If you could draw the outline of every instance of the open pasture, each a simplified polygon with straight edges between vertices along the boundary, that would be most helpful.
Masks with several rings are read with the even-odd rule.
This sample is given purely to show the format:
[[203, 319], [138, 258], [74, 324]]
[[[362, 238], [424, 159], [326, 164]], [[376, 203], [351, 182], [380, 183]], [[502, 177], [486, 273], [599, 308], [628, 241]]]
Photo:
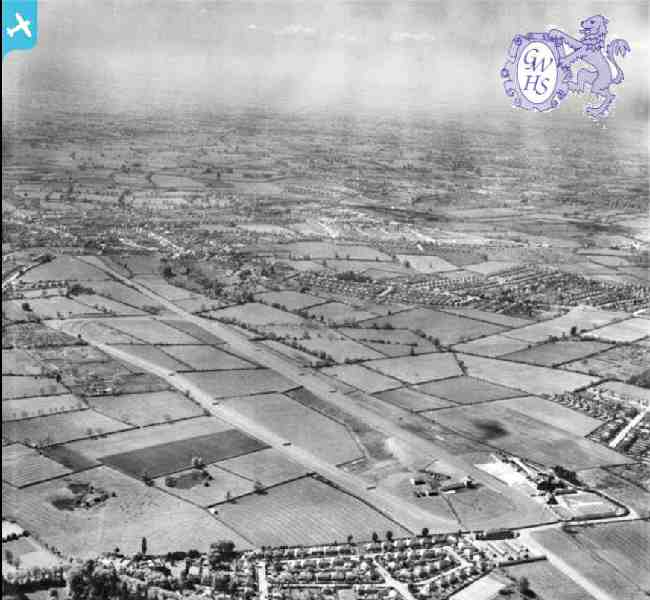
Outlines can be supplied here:
[[269, 489], [266, 494], [248, 496], [233, 504], [224, 504], [219, 507], [219, 519], [243, 534], [256, 545], [309, 545], [322, 543], [343, 542], [350, 534], [358, 541], [369, 540], [374, 532], [392, 531], [396, 537], [406, 536], [409, 532], [363, 502], [317, 479], [306, 477]]
[[68, 393], [68, 390], [54, 379], [45, 377], [24, 375], [22, 376], [2, 375], [2, 399], [12, 399], [29, 397], [34, 396], [42, 396], [63, 394]]
[[532, 320], [487, 311], [468, 307], [444, 308], [442, 311], [461, 316], [487, 322], [506, 327], [522, 327], [532, 323]]
[[486, 337], [477, 339], [470, 342], [456, 344], [453, 348], [454, 351], [489, 357], [497, 357], [528, 348], [530, 344], [524, 341], [515, 339], [502, 334], [495, 334]]
[[401, 382], [391, 377], [386, 376], [360, 365], [342, 365], [323, 369], [324, 373], [335, 377], [341, 381], [371, 394], [400, 387]]
[[2, 375], [32, 375], [34, 376], [42, 374], [43, 368], [33, 356], [23, 349], [18, 349], [6, 350], [2, 349]]
[[437, 256], [431, 255], [398, 254], [397, 257], [401, 263], [420, 273], [424, 273], [428, 274], [449, 271], [453, 271], [458, 269], [458, 267]]
[[49, 324], [54, 328], [70, 336], [77, 336], [97, 342], [108, 344], [138, 344], [142, 342], [122, 331], [115, 329], [109, 325], [109, 318], [102, 319], [82, 319], [70, 320], [50, 321]]
[[454, 406], [453, 402], [424, 393], [415, 389], [403, 387], [374, 394], [376, 397], [389, 402], [407, 410], [417, 412], [419, 411], [432, 410]]
[[161, 345], [186, 344], [196, 344], [197, 340], [177, 329], [168, 326], [158, 320], [151, 318], [143, 318], [136, 317], [132, 318], [110, 318], [106, 319], [106, 324], [113, 328], [139, 339], [148, 344]]
[[366, 362], [364, 366], [388, 376], [410, 384], [416, 384], [437, 379], [441, 379], [463, 374], [453, 354], [449, 353], [434, 353], [430, 354], [383, 359]]
[[18, 442], [46, 445], [60, 444], [75, 440], [111, 433], [129, 428], [130, 426], [100, 414], [92, 410], [80, 410], [60, 413], [16, 421], [2, 422], [2, 435], [6, 438]]
[[265, 340], [260, 342], [260, 344], [269, 348], [276, 352], [285, 356], [298, 364], [305, 366], [315, 366], [320, 363], [321, 359], [316, 356], [274, 340]]
[[106, 281], [96, 281], [92, 282], [92, 289], [101, 296], [120, 303], [140, 309], [151, 308], [162, 310], [163, 306], [158, 303], [154, 300], [144, 295], [138, 291], [119, 282], [112, 280]]
[[190, 297], [174, 301], [174, 304], [182, 309], [191, 313], [196, 313], [205, 312], [211, 310], [217, 310], [225, 305], [221, 301], [209, 298], [199, 294], [193, 293]]
[[347, 304], [339, 302], [329, 302], [325, 304], [320, 304], [307, 309], [306, 312], [314, 319], [337, 325], [344, 324], [349, 324], [375, 317], [375, 314], [367, 311], [356, 309]]
[[83, 282], [97, 280], [106, 280], [110, 278], [105, 272], [77, 258], [69, 256], [60, 256], [29, 270], [23, 275], [19, 279], [24, 282], [55, 281], [77, 280]]
[[157, 254], [132, 254], [128, 255], [105, 257], [100, 258], [112, 267], [116, 265], [125, 270], [124, 275], [128, 277], [128, 274], [137, 275], [150, 275], [159, 273], [162, 267], [161, 257]]
[[143, 286], [169, 301], [175, 301], [185, 299], [191, 296], [192, 293], [188, 290], [171, 285], [164, 278], [153, 276], [141, 276], [132, 278], [135, 282]]
[[282, 392], [296, 387], [295, 383], [275, 372], [267, 369], [238, 369], [230, 371], [208, 371], [192, 372], [185, 375], [190, 381], [205, 391], [214, 395], [215, 399], [254, 394], [273, 392]]
[[263, 394], [259, 395], [234, 398], [227, 401], [227, 406], [248, 418], [254, 420], [277, 435], [290, 441], [296, 446], [300, 447], [333, 464], [345, 463], [360, 457], [362, 452], [345, 426], [339, 422], [282, 394]]
[[475, 320], [428, 308], [413, 308], [396, 314], [363, 321], [360, 326], [367, 327], [375, 327], [384, 328], [388, 326], [397, 329], [408, 329], [412, 331], [421, 331], [438, 339], [442, 344], [449, 345], [476, 338], [501, 332], [507, 329], [502, 326]]
[[[165, 554], [171, 548], [188, 550], [192, 547], [204, 552], [215, 539], [230, 539], [241, 549], [250, 547], [250, 543], [235, 532], [200, 508], [106, 467], [99, 467], [80, 474], [16, 490], [3, 484], [3, 511], [32, 531], [38, 531], [40, 538], [66, 555], [82, 558], [90, 558], [119, 547], [122, 552], [132, 554], [140, 550], [142, 537], [146, 536], [150, 553]], [[104, 502], [89, 509], [60, 510], [51, 502], [60, 498], [71, 498], [68, 482], [83, 482], [116, 494]]]
[[560, 340], [560, 341], [541, 344], [532, 348], [519, 351], [504, 355], [502, 359], [542, 366], [554, 366], [575, 360], [604, 351], [612, 347], [611, 345], [599, 342], [592, 341]]
[[383, 261], [390, 262], [391, 258], [386, 254], [368, 246], [356, 245], [340, 245], [329, 242], [321, 241], [309, 241], [307, 242], [294, 242], [287, 244], [283, 244], [277, 248], [287, 252], [295, 258], [301, 258], [311, 260], [329, 259], [342, 258], [352, 260]]
[[435, 345], [422, 337], [409, 330], [397, 329], [390, 330], [369, 328], [353, 328], [346, 327], [337, 329], [337, 331], [354, 340], [357, 341], [387, 357], [395, 357], [415, 354], [430, 353], [436, 351]]
[[458, 354], [458, 358], [464, 362], [468, 371], [469, 375], [500, 385], [522, 390], [530, 394], [556, 394], [581, 388], [586, 387], [598, 381], [599, 378], [576, 373], [503, 360]]
[[194, 338], [204, 344], [213, 345], [220, 345], [225, 343], [222, 339], [200, 327], [194, 323], [188, 321], [171, 319], [161, 319], [161, 322]]
[[220, 432], [184, 439], [102, 457], [101, 462], [136, 477], [142, 477], [145, 473], [151, 478], [176, 472], [190, 467], [193, 457], [201, 457], [204, 463], [208, 464], [261, 449], [265, 447], [263, 443], [236, 429], [230, 429]]
[[488, 574], [480, 578], [458, 592], [450, 596], [450, 600], [491, 600], [498, 597], [499, 591], [507, 586], [505, 583], [492, 574]]
[[561, 365], [563, 369], [585, 373], [597, 373], [602, 377], [619, 379], [625, 381], [631, 377], [639, 374], [646, 370], [650, 364], [650, 347], [639, 344], [627, 344], [614, 347], [601, 353]]
[[70, 473], [69, 469], [33, 449], [20, 444], [12, 444], [2, 448], [2, 479], [15, 487], [21, 487]]
[[523, 394], [518, 390], [505, 387], [471, 377], [467, 376], [459, 376], [423, 384], [416, 386], [416, 389], [426, 394], [439, 397], [450, 401], [456, 404], [472, 404], [515, 397]]
[[169, 390], [159, 392], [135, 394], [123, 394], [116, 396], [104, 396], [88, 398], [88, 404], [99, 413], [132, 425], [141, 427], [204, 415], [203, 409], [177, 392]]
[[353, 340], [348, 339], [331, 330], [312, 332], [310, 338], [300, 340], [300, 344], [318, 356], [321, 351], [332, 357], [335, 362], [341, 364], [347, 361], [368, 360], [383, 358], [384, 355], [368, 347]]
[[650, 320], [641, 318], [634, 318], [615, 323], [590, 331], [588, 335], [598, 339], [620, 343], [633, 342], [640, 340], [650, 335]]
[[304, 322], [303, 318], [291, 313], [260, 303], [254, 302], [241, 305], [232, 306], [227, 308], [206, 313], [209, 317], [219, 320], [233, 320], [251, 325], [284, 324], [300, 324]]
[[172, 345], [168, 346], [164, 346], [164, 352], [188, 366], [181, 366], [172, 370], [184, 371], [193, 370], [197, 371], [212, 370], [224, 370], [254, 368], [255, 365], [233, 354], [228, 353], [221, 349], [206, 345]]
[[326, 302], [325, 299], [313, 295], [291, 290], [284, 290], [282, 291], [275, 291], [258, 294], [255, 299], [268, 305], [277, 304], [289, 311], [293, 311], [302, 309]]
[[180, 371], [189, 369], [188, 365], [176, 359], [167, 351], [168, 347], [164, 345], [164, 351], [154, 346], [146, 344], [114, 344], [113, 347], [136, 357], [155, 364], [170, 371]]
[[527, 578], [530, 584], [530, 589], [540, 597], [544, 599], [548, 598], [554, 600], [596, 600], [586, 590], [554, 566], [547, 560], [509, 566], [505, 568], [506, 573], [518, 580], [523, 577]]
[[[584, 484], [600, 491], [617, 500], [636, 512], [642, 518], [650, 518], [650, 493], [642, 487], [643, 481], [638, 485], [621, 476], [621, 470], [630, 467], [626, 465], [622, 467], [612, 467], [583, 470], [578, 473], [578, 477]], [[646, 479], [645, 485], [650, 484], [650, 480]]]
[[[104, 312], [101, 309], [95, 308], [63, 296], [56, 296], [48, 298], [37, 298], [29, 300], [29, 305], [31, 309], [31, 314], [36, 315], [44, 320], [51, 319], [73, 318], [88, 315], [100, 315]], [[3, 308], [14, 303], [22, 305], [22, 301], [15, 300], [3, 303]]]
[[41, 348], [34, 351], [34, 356], [39, 360], [55, 365], [60, 368], [80, 365], [87, 363], [96, 363], [104, 361], [108, 362], [112, 359], [103, 352], [95, 347], [90, 345], [78, 345], [74, 346], [67, 346], [59, 348]]
[[307, 472], [304, 466], [287, 458], [281, 450], [274, 448], [267, 448], [256, 452], [221, 461], [218, 467], [248, 480], [261, 482], [263, 486], [268, 487], [304, 476]]
[[77, 302], [91, 308], [92, 312], [96, 312], [121, 316], [140, 316], [146, 314], [141, 310], [118, 301], [94, 294], [80, 294], [73, 297]]
[[8, 400], [3, 400], [2, 405], [2, 421], [10, 421], [41, 416], [49, 414], [61, 413], [86, 408], [86, 404], [79, 398], [71, 394], [61, 394], [49, 396], [39, 396]]
[[524, 458], [550, 466], [559, 464], [571, 469], [583, 469], [610, 464], [621, 464], [629, 461], [622, 455], [608, 448], [532, 417], [496, 402], [438, 410], [430, 413], [423, 413], [430, 419], [463, 435]]

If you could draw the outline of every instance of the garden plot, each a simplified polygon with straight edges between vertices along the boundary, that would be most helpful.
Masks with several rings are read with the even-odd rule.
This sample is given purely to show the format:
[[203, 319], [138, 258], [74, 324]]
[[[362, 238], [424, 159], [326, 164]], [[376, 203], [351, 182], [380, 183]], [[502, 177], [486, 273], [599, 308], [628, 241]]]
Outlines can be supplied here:
[[[202, 343], [210, 345], [221, 345], [225, 343], [221, 338], [192, 322], [182, 320], [166, 319], [162, 319], [161, 322], [191, 336]], [[209, 324], [206, 321], [206, 324], [209, 328]]]
[[310, 338], [300, 340], [300, 345], [317, 355], [323, 352], [337, 363], [341, 364], [347, 361], [368, 360], [383, 358], [384, 355], [364, 345], [352, 340], [343, 337], [331, 331], [327, 331], [323, 333], [317, 332], [312, 333]]
[[495, 384], [468, 376], [460, 376], [427, 383], [416, 386], [416, 389], [424, 393], [443, 398], [457, 404], [472, 404], [509, 398], [523, 395], [521, 391]]
[[320, 320], [327, 323], [340, 324], [344, 324], [353, 323], [375, 317], [376, 315], [370, 312], [356, 309], [347, 304], [339, 302], [331, 302], [318, 305], [305, 310], [314, 319]]
[[[96, 309], [64, 296], [58, 296], [47, 298], [38, 298], [30, 300], [28, 303], [32, 314], [37, 315], [43, 319], [54, 319], [73, 318], [86, 315], [98, 315], [104, 312], [100, 309]], [[10, 308], [12, 303], [16, 303], [16, 308], [22, 305], [23, 301], [9, 301], [2, 304]]]
[[252, 481], [258, 481], [265, 487], [273, 486], [306, 475], [307, 471], [304, 466], [287, 458], [281, 450], [274, 448], [268, 448], [256, 452], [225, 460], [219, 463], [220, 468]]
[[431, 255], [420, 255], [398, 254], [397, 257], [403, 265], [411, 268], [420, 273], [426, 273], [428, 274], [441, 272], [458, 270], [458, 267], [439, 257]]
[[60, 413], [87, 408], [86, 404], [80, 399], [71, 394], [62, 394], [50, 396], [40, 396], [8, 400], [3, 400], [2, 405], [2, 421], [10, 421], [52, 414]]
[[[169, 346], [164, 346], [164, 351], [154, 346], [143, 344], [144, 345], [128, 344], [114, 344], [113, 347], [126, 353], [154, 364], [170, 371], [176, 371], [189, 370], [189, 366], [175, 359], [168, 350]], [[202, 348], [205, 346], [198, 346]]]
[[606, 350], [612, 347], [611, 345], [599, 342], [591, 341], [561, 340], [560, 341], [547, 343], [527, 349], [504, 355], [502, 359], [549, 367], [568, 362]]
[[497, 357], [528, 348], [530, 344], [524, 341], [515, 339], [501, 334], [495, 334], [469, 342], [458, 344], [453, 346], [453, 350], [470, 354], [475, 354], [488, 357]]
[[177, 392], [168, 390], [159, 392], [136, 394], [123, 394], [116, 396], [104, 396], [88, 398], [88, 404], [98, 412], [126, 423], [140, 427], [204, 415], [204, 410], [194, 403]]
[[365, 366], [388, 376], [410, 384], [416, 384], [437, 379], [441, 379], [463, 374], [453, 354], [449, 353], [434, 353], [430, 354], [377, 360], [364, 363]]
[[247, 417], [256, 421], [271, 431], [332, 464], [344, 463], [362, 457], [362, 452], [344, 425], [282, 394], [264, 394], [230, 399], [226, 405]]
[[396, 329], [408, 329], [412, 331], [421, 331], [436, 338], [443, 344], [448, 345], [504, 331], [505, 327], [426, 308], [417, 308], [392, 315], [364, 321], [360, 325], [364, 327], [371, 327], [376, 326], [380, 328], [392, 327]]
[[[237, 533], [198, 507], [106, 467], [101, 467], [79, 474], [17, 490], [3, 484], [3, 511], [32, 531], [38, 531], [41, 539], [64, 554], [81, 558], [97, 557], [100, 553], [113, 551], [117, 547], [127, 555], [140, 551], [142, 538], [146, 536], [149, 551], [156, 554], [165, 554], [171, 548], [187, 550], [194, 548], [205, 553], [214, 539], [230, 539], [242, 550], [252, 545]], [[86, 509], [62, 510], [55, 507], [53, 501], [69, 500], [73, 497], [68, 486], [72, 482], [92, 485], [109, 493], [109, 498], [94, 507]]]
[[211, 311], [206, 315], [217, 320], [227, 321], [232, 320], [236, 322], [243, 323], [254, 326], [274, 324], [299, 324], [304, 323], [304, 319], [294, 314], [263, 304], [254, 302], [230, 307], [216, 311]]
[[149, 446], [144, 448], [101, 457], [101, 462], [136, 477], [142, 477], [146, 475], [152, 478], [177, 472], [189, 468], [194, 457], [200, 457], [206, 465], [211, 463], [256, 451], [266, 447], [265, 444], [237, 429], [229, 429], [220, 432]]
[[293, 311], [307, 308], [319, 304], [326, 303], [325, 299], [313, 295], [290, 290], [284, 290], [282, 291], [275, 291], [263, 293], [256, 296], [256, 300], [269, 305], [278, 305], [289, 311]]
[[[5, 558], [9, 552], [19, 560], [20, 570], [24, 572], [29, 569], [46, 569], [52, 567], [62, 567], [62, 562], [61, 558], [39, 545], [34, 538], [22, 537], [7, 542], [3, 542], [2, 546], [5, 553]], [[31, 592], [28, 597], [34, 600], [38, 599], [38, 592]]]
[[257, 545], [310, 545], [345, 540], [349, 534], [359, 541], [369, 540], [374, 532], [384, 532], [390, 529], [396, 537], [407, 536], [409, 532], [365, 503], [317, 479], [306, 477], [272, 488], [264, 495], [253, 495], [245, 497], [233, 504], [224, 504], [219, 507], [219, 518], [228, 525], [239, 531]]
[[107, 324], [111, 327], [127, 334], [135, 337], [149, 344], [160, 345], [187, 344], [197, 344], [197, 340], [177, 329], [168, 326], [158, 320], [150, 318], [136, 318], [110, 318], [106, 319]]
[[596, 373], [602, 377], [626, 380], [645, 371], [650, 363], [650, 347], [639, 344], [625, 344], [613, 348], [604, 352], [575, 361], [563, 364], [562, 368], [567, 370], [588, 373]]
[[598, 381], [599, 378], [571, 372], [496, 359], [472, 356], [464, 354], [458, 354], [458, 358], [464, 362], [469, 375], [503, 386], [522, 390], [529, 394], [557, 394], [586, 387]]
[[627, 314], [622, 312], [604, 311], [600, 309], [588, 307], [579, 307], [572, 309], [566, 314], [556, 318], [544, 321], [509, 331], [507, 336], [534, 344], [547, 341], [551, 337], [561, 337], [565, 335], [570, 335], [573, 328], [579, 332], [591, 330], [624, 318]]
[[411, 388], [399, 388], [394, 390], [390, 390], [374, 394], [376, 397], [389, 402], [407, 410], [416, 411], [434, 410], [453, 406], [455, 405], [447, 400], [426, 394]]
[[2, 479], [15, 487], [21, 487], [64, 475], [71, 472], [68, 468], [42, 455], [36, 450], [20, 444], [12, 444], [2, 448]]
[[91, 285], [95, 293], [114, 301], [141, 309], [153, 309], [159, 311], [165, 309], [162, 305], [132, 288], [113, 280], [107, 281], [94, 281]]
[[197, 371], [210, 370], [224, 370], [253, 368], [256, 366], [235, 355], [207, 345], [171, 345], [163, 347], [165, 352], [187, 365], [186, 367], [180, 367], [176, 370], [182, 371], [193, 370]]
[[100, 350], [90, 345], [78, 345], [76, 346], [67, 346], [59, 348], [41, 348], [34, 351], [34, 356], [40, 360], [55, 365], [60, 368], [69, 367], [72, 365], [76, 366], [87, 363], [109, 362], [111, 358]]
[[515, 317], [499, 313], [495, 313], [474, 308], [464, 307], [456, 308], [443, 308], [444, 312], [491, 323], [507, 327], [522, 327], [531, 324], [533, 320]]
[[100, 414], [92, 410], [80, 410], [15, 421], [2, 422], [2, 433], [3, 437], [16, 442], [30, 443], [41, 445], [50, 445], [64, 443], [71, 441], [110, 433], [130, 428], [130, 426]]
[[603, 340], [617, 342], [632, 342], [640, 340], [650, 335], [650, 320], [641, 318], [634, 318], [605, 326], [601, 328], [590, 331], [588, 336]]
[[186, 373], [185, 377], [203, 390], [214, 395], [215, 399], [237, 396], [273, 392], [282, 392], [294, 388], [296, 384], [277, 373], [268, 369], [239, 369], [230, 371], [207, 371]]
[[611, 464], [621, 464], [629, 461], [622, 455], [610, 449], [534, 418], [498, 402], [437, 410], [430, 413], [422, 413], [432, 420], [458, 433], [529, 460], [550, 466], [558, 464], [576, 470]]
[[193, 294], [188, 290], [177, 287], [170, 284], [164, 279], [157, 277], [150, 277], [133, 277], [135, 282], [145, 287], [167, 300], [173, 302], [189, 298]]
[[2, 400], [9, 399], [23, 398], [33, 396], [45, 396], [63, 394], [67, 394], [69, 390], [52, 378], [24, 375], [25, 376], [2, 375]]
[[141, 310], [114, 300], [101, 296], [90, 294], [80, 294], [75, 296], [76, 301], [93, 309], [94, 312], [97, 312], [122, 316], [135, 316], [147, 314]]
[[327, 368], [323, 369], [323, 372], [338, 379], [343, 382], [371, 394], [400, 387], [402, 383], [396, 379], [386, 376], [360, 365], [343, 365], [335, 367]]
[[43, 368], [28, 352], [22, 349], [15, 349], [13, 350], [2, 350], [2, 375], [32, 375], [34, 376], [42, 374]]
[[83, 281], [106, 280], [110, 278], [105, 272], [79, 259], [68, 256], [61, 256], [27, 271], [19, 280], [23, 282], [63, 281], [72, 280]]

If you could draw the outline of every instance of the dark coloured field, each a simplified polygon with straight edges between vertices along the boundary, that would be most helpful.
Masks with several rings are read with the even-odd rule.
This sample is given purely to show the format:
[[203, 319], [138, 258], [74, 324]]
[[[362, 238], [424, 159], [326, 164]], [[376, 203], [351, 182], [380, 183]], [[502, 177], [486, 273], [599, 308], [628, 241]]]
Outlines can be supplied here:
[[267, 447], [261, 442], [236, 429], [232, 429], [220, 432], [148, 447], [133, 451], [110, 455], [103, 458], [102, 462], [137, 477], [141, 477], [145, 474], [151, 478], [176, 472], [191, 467], [192, 457], [200, 457], [204, 463], [208, 464], [246, 454]]

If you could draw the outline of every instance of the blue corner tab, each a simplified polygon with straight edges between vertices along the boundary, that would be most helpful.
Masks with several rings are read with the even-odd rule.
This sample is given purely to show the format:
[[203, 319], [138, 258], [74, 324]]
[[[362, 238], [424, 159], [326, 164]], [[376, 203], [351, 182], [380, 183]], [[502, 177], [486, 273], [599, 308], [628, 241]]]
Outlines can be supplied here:
[[38, 21], [37, 0], [2, 0], [2, 50], [3, 60], [12, 50], [30, 50], [35, 47], [38, 39]]

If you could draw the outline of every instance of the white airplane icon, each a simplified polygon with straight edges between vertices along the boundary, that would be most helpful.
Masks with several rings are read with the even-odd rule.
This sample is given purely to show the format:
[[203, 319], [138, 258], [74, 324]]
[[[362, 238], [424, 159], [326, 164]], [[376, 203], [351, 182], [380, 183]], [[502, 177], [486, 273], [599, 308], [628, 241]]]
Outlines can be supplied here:
[[17, 25], [12, 28], [7, 28], [7, 33], [11, 39], [16, 33], [22, 30], [28, 38], [32, 38], [32, 34], [30, 28], [31, 23], [29, 20], [25, 20], [20, 13], [16, 13], [15, 16], [17, 21]]

